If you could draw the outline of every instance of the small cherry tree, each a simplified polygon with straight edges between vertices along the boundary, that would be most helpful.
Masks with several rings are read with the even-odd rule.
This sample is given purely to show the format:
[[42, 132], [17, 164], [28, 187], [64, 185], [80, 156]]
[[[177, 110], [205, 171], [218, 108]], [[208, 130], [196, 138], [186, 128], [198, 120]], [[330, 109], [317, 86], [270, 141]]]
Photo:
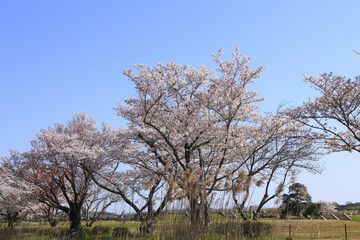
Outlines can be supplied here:
[[58, 220], [59, 209], [54, 207], [48, 203], [47, 202], [43, 202], [38, 204], [37, 208], [33, 209], [31, 209], [31, 212], [37, 216], [48, 221], [51, 227], [56, 227], [57, 223], [58, 225], [59, 218]]
[[[8, 228], [13, 228], [14, 222], [18, 220], [23, 219], [29, 214], [31, 209], [36, 207], [36, 202], [32, 195], [32, 191], [31, 187], [27, 184], [21, 181], [17, 181], [17, 178], [13, 176], [11, 172], [2, 164], [0, 166], [0, 215], [6, 218], [8, 224]], [[6, 161], [6, 158], [2, 158], [3, 162]]]
[[106, 211], [112, 204], [120, 201], [121, 200], [120, 196], [116, 195], [104, 190], [104, 189], [95, 184], [92, 184], [89, 191], [88, 196], [85, 200], [84, 205], [83, 203], [82, 213], [84, 214], [87, 227], [91, 227], [93, 223], [101, 218], [102, 216]]
[[107, 157], [107, 143], [103, 140], [105, 135], [105, 131], [98, 131], [95, 125], [95, 121], [90, 117], [85, 114], [77, 114], [69, 121], [67, 125], [55, 124], [55, 128], [49, 128], [46, 130], [41, 130], [36, 139], [31, 142], [32, 146], [30, 151], [22, 153], [14, 153], [5, 161], [4, 166], [8, 169], [22, 182], [28, 183], [32, 188], [37, 200], [47, 205], [58, 209], [67, 214], [70, 220], [70, 229], [74, 232], [79, 232], [81, 228], [81, 210], [88, 196], [92, 183], [91, 175], [81, 167], [85, 164], [95, 165], [98, 162], [103, 162]]
[[[250, 130], [241, 136], [247, 140], [239, 146], [237, 153], [238, 157], [238, 161], [243, 162], [243, 165], [227, 182], [228, 189], [232, 192], [232, 196], [236, 207], [240, 213], [244, 220], [248, 219], [244, 212], [245, 205], [250, 199], [250, 189], [263, 186], [263, 196], [257, 206], [253, 219], [257, 219], [260, 215], [262, 207], [271, 200], [279, 196], [283, 190], [284, 186], [291, 181], [294, 176], [302, 170], [314, 172], [319, 172], [319, 167], [317, 164], [318, 151], [313, 143], [306, 140], [308, 133], [302, 129], [302, 125], [292, 120], [286, 119], [279, 114], [263, 116], [260, 122]], [[275, 191], [270, 195], [270, 185], [278, 184]], [[240, 201], [239, 196], [242, 196]]]
[[[155, 156], [140, 144], [130, 137], [134, 135], [127, 130], [113, 130], [113, 140], [109, 145], [112, 149], [110, 151], [115, 161], [107, 161], [94, 167], [84, 166], [87, 171], [91, 174], [92, 178], [97, 185], [119, 198], [133, 209], [141, 223], [139, 231], [143, 233], [151, 233], [154, 229], [156, 221], [161, 214], [166, 205], [171, 199], [173, 190], [164, 180], [166, 176], [166, 170], [154, 160]], [[120, 170], [125, 164], [129, 170]]]
[[323, 201], [325, 200], [321, 200], [316, 203], [317, 204], [321, 205], [320, 206], [320, 211], [327, 212], [331, 212], [336, 211], [336, 206], [333, 202]]

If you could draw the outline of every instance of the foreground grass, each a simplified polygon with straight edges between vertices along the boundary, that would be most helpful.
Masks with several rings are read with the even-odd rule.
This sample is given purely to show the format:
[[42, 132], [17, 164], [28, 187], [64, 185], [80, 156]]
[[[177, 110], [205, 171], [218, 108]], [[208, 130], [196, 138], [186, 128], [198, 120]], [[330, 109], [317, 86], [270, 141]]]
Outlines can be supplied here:
[[[190, 227], [188, 220], [182, 216], [168, 216], [158, 221], [154, 235], [141, 235], [138, 231], [140, 223], [136, 221], [101, 221], [94, 223], [92, 227], [86, 227], [84, 222], [82, 233], [77, 236], [72, 236], [68, 234], [69, 222], [60, 222], [55, 229], [47, 223], [38, 224], [34, 223], [17, 223], [13, 231], [8, 230], [5, 223], [0, 224], [0, 240], [23, 240], [27, 239], [32, 240], [81, 240], [130, 239], [188, 239], [191, 234], [188, 230]], [[281, 240], [292, 239], [345, 239], [345, 223], [346, 225], [347, 239], [360, 239], [360, 221], [337, 221], [315, 220], [260, 220], [271, 224], [272, 228], [271, 233], [258, 239], [277, 239]], [[230, 223], [237, 224], [242, 220], [236, 219], [229, 220], [223, 217], [212, 216], [212, 224], [206, 233], [198, 239], [235, 239], [229, 233], [216, 231], [217, 224]], [[114, 236], [115, 229], [120, 230], [121, 236]], [[166, 236], [170, 231], [172, 234]], [[355, 217], [354, 220], [360, 219]]]
[[[140, 235], [137, 230], [139, 227], [139, 222], [131, 221], [124, 222], [114, 221], [101, 221], [94, 223], [92, 227], [85, 227], [85, 221], [82, 225], [82, 231], [78, 236], [74, 236], [69, 233], [69, 222], [60, 222], [55, 228], [46, 223], [37, 224], [31, 223], [16, 223], [14, 229], [7, 229], [5, 223], [0, 224], [0, 240], [13, 240], [18, 239], [41, 240], [77, 240], [98, 239], [96, 240], [105, 239], [143, 239], [145, 236]], [[122, 236], [116, 236], [115, 232]], [[127, 231], [121, 231], [125, 229]]]

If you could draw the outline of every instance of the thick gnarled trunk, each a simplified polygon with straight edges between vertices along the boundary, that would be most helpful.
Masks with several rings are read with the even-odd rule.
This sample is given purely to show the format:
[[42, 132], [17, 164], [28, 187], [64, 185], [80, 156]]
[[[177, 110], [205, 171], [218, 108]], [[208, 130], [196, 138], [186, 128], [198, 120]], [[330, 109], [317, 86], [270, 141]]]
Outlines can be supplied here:
[[8, 224], [7, 227], [12, 229], [13, 227], [14, 229], [14, 225], [15, 221], [19, 219], [19, 215], [16, 211], [16, 213], [8, 213], [6, 216]]
[[77, 233], [81, 231], [81, 208], [76, 206], [72, 206], [70, 209], [68, 216], [70, 221], [70, 231], [73, 233]]
[[11, 217], [8, 217], [7, 221], [8, 219], [8, 226], [6, 227], [10, 228], [14, 228], [14, 225], [15, 219]]

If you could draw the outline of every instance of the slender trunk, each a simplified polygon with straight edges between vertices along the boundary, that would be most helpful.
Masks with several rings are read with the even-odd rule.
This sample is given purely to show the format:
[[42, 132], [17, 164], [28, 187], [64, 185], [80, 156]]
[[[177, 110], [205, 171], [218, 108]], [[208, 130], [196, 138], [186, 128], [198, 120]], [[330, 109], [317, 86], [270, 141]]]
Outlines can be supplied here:
[[252, 178], [248, 179], [246, 185], [246, 189], [245, 194], [241, 203], [242, 204], [238, 204], [237, 200], [235, 196], [235, 193], [233, 193], [233, 199], [235, 203], [237, 209], [243, 219], [244, 220], [248, 220], [248, 218], [244, 212], [244, 208], [246, 203], [247, 202], [250, 195], [250, 185], [251, 179]]
[[210, 218], [209, 207], [207, 203], [207, 201], [204, 206], [204, 212], [203, 210], [204, 220], [204, 225], [205, 227], [209, 227], [210, 225]]
[[141, 233], [145, 234], [154, 232], [155, 225], [159, 216], [163, 213], [162, 212], [170, 198], [172, 191], [170, 188], [167, 193], [157, 210], [153, 209], [152, 199], [151, 201], [153, 195], [152, 194], [148, 197], [152, 197], [148, 200], [148, 212], [146, 216], [145, 217], [143, 213], [138, 213], [138, 217], [140, 218], [141, 224], [140, 228], [139, 229]]
[[57, 217], [51, 216], [47, 218], [49, 219], [48, 220], [49, 222], [51, 227], [56, 227], [56, 226], [58, 222], [56, 218]]
[[246, 220], [244, 221], [248, 220], [248, 218], [246, 214], [244, 212], [242, 208], [240, 211], [239, 209], [239, 212], [243, 220]]
[[86, 221], [86, 225], [87, 227], [91, 227], [93, 222], [92, 220], [91, 222], [89, 208], [87, 207], [85, 214]]
[[253, 216], [253, 220], [257, 220], [260, 216], [261, 214], [261, 210], [264, 205], [270, 200], [275, 196], [270, 197], [272, 198], [268, 198], [268, 196], [267, 192], [266, 192], [263, 197], [255, 212]]
[[260, 210], [258, 210], [254, 213], [253, 218], [253, 220], [258, 220], [259, 219], [261, 215]]
[[267, 193], [263, 198], [256, 211], [253, 217], [253, 220], [257, 220], [261, 215], [261, 211], [264, 205], [277, 196], [275, 195], [271, 195], [273, 196], [268, 197]]

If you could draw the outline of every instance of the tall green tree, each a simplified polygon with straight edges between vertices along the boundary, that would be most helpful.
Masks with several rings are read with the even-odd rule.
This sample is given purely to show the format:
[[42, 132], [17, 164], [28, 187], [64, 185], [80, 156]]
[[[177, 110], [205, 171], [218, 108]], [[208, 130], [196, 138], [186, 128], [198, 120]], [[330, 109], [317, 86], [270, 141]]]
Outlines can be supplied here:
[[302, 184], [298, 183], [293, 183], [289, 188], [289, 193], [287, 194], [283, 194], [282, 199], [282, 206], [283, 210], [281, 214], [286, 215], [290, 214], [294, 216], [301, 217], [303, 216], [307, 209], [312, 203], [311, 197], [307, 190], [306, 186]]

